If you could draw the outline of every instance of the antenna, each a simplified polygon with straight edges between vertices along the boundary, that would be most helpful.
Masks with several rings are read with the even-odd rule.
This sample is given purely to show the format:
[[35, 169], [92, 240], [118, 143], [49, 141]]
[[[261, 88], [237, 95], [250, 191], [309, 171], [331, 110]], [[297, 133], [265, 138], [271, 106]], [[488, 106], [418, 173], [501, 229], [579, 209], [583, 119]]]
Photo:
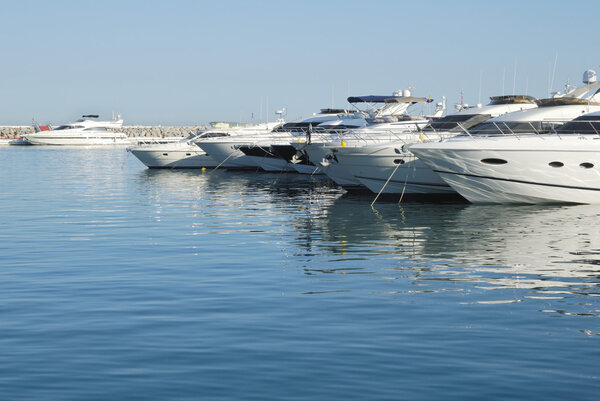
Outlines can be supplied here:
[[502, 94], [504, 97], [505, 93], [505, 78], [506, 68], [505, 66], [503, 70], [502, 85]]
[[516, 82], [517, 64], [517, 58], [515, 57], [514, 71], [513, 76], [513, 93], [511, 94], [515, 95]]
[[555, 59], [554, 64], [551, 81], [550, 87], [550, 91], [552, 90], [554, 81], [556, 67], [558, 55], [558, 50], [555, 55]]
[[478, 100], [478, 104], [481, 104], [481, 100], [482, 84], [482, 70], [480, 70], [479, 90]]
[[333, 110], [334, 106], [334, 84], [335, 83], [331, 82], [331, 107]]

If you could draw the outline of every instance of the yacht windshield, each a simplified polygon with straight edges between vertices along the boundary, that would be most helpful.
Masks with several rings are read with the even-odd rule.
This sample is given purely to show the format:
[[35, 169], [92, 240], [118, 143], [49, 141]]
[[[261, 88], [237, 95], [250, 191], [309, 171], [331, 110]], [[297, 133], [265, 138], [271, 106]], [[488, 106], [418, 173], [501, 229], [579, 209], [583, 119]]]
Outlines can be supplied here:
[[278, 127], [273, 130], [275, 132], [282, 132], [303, 131], [307, 131], [311, 123], [314, 129], [320, 122], [290, 122]]
[[469, 129], [485, 121], [489, 120], [492, 116], [488, 114], [470, 114], [466, 115], [450, 115], [434, 121], [429, 124], [423, 131], [440, 131], [459, 132], [463, 132], [463, 129]]
[[474, 129], [469, 131], [469, 135], [490, 136], [501, 135], [522, 134], [524, 133], [537, 134], [554, 132], [556, 128], [563, 124], [559, 122], [537, 121], [490, 121], [481, 124]]
[[225, 137], [230, 136], [230, 134], [226, 132], [204, 132], [197, 137], [200, 138], [212, 138]]
[[563, 125], [557, 132], [559, 134], [587, 134], [600, 135], [600, 116], [583, 116], [574, 120]]
[[62, 125], [58, 127], [53, 130], [65, 130], [70, 129], [83, 128], [83, 126], [71, 125]]

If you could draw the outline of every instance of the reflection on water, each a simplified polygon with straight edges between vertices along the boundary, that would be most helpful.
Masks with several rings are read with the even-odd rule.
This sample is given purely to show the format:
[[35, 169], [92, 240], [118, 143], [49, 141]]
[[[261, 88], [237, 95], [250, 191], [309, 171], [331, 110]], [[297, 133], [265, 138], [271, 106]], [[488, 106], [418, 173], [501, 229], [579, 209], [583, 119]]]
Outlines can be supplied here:
[[[306, 274], [365, 273], [384, 275], [391, 280], [409, 277], [423, 290], [431, 286], [431, 291], [448, 290], [441, 282], [448, 282], [452, 291], [466, 291], [473, 286], [488, 290], [509, 289], [520, 290], [511, 295], [510, 299], [486, 299], [488, 295], [474, 301], [484, 303], [520, 302], [527, 298], [554, 300], [585, 296], [598, 297], [600, 278], [600, 232], [595, 222], [600, 221], [600, 207], [593, 205], [567, 206], [512, 206], [417, 203], [393, 204], [379, 204], [372, 210], [364, 201], [346, 197], [340, 197], [315, 213], [298, 216], [293, 224], [298, 232], [297, 243], [300, 255], [310, 261], [316, 253], [329, 255], [321, 266], [310, 266], [305, 269]], [[351, 270], [339, 267], [330, 268], [326, 265], [357, 261], [378, 261]], [[594, 299], [594, 305], [581, 305], [586, 312], [573, 312], [585, 315], [597, 315], [600, 310]], [[560, 310], [544, 310], [560, 313], [570, 313]], [[321, 236], [315, 234], [315, 229], [321, 229]], [[580, 309], [569, 304], [570, 309]]]
[[371, 203], [373, 195], [351, 196], [322, 177], [248, 172], [148, 170], [123, 150], [32, 148], [0, 150], [0, 167], [3, 171], [0, 215], [0, 317], [3, 327], [0, 344], [4, 352], [0, 373], [2, 395], [7, 399], [178, 399], [277, 400], [290, 398], [339, 400], [390, 399], [551, 399], [568, 390], [563, 399], [592, 399], [598, 392], [599, 238], [596, 226], [600, 210], [594, 206], [534, 207], [475, 206], [447, 203]]
[[[583, 296], [598, 297], [600, 276], [600, 232], [595, 223], [600, 220], [600, 207], [592, 205], [566, 206], [486, 206], [455, 203], [379, 203], [370, 208], [371, 196], [348, 195], [324, 178], [287, 174], [259, 174], [252, 172], [143, 170], [138, 175], [139, 191], [156, 191], [148, 194], [158, 214], [173, 198], [197, 201], [199, 219], [189, 225], [193, 235], [205, 235], [240, 233], [260, 233], [281, 244], [282, 251], [294, 266], [300, 266], [303, 274], [326, 280], [328, 289], [303, 293], [320, 293], [324, 291], [346, 291], [347, 276], [370, 275], [379, 280], [404, 280], [406, 287], [385, 290], [373, 288], [378, 293], [456, 291], [486, 290], [465, 302], [494, 303], [522, 302], [527, 299], [560, 300]], [[565, 314], [598, 315], [598, 307], [584, 310], [570, 305], [563, 310], [553, 309], [544, 310]], [[519, 290], [510, 294], [504, 293], [494, 296], [492, 290]]]

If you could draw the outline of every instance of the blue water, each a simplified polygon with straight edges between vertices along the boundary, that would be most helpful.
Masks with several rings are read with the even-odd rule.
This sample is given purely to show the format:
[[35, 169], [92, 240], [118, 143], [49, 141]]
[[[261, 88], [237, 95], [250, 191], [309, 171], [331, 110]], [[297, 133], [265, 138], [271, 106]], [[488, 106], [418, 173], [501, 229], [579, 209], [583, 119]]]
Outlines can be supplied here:
[[0, 149], [0, 399], [13, 400], [474, 400], [593, 400], [600, 394], [600, 206], [477, 206], [462, 204], [392, 203], [379, 202], [371, 209], [372, 197], [350, 196], [324, 179], [288, 174], [149, 170], [122, 148], [100, 149], [9, 147]]

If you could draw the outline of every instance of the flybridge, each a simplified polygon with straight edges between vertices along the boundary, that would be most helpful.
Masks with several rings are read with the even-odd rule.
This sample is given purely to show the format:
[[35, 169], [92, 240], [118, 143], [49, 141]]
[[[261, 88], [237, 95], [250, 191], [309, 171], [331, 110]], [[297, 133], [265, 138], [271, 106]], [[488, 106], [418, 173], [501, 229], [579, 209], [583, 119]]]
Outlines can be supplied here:
[[429, 103], [434, 100], [430, 98], [406, 96], [388, 96], [369, 95], [365, 96], [352, 96], [347, 98], [348, 103], [414, 103], [425, 102]]

